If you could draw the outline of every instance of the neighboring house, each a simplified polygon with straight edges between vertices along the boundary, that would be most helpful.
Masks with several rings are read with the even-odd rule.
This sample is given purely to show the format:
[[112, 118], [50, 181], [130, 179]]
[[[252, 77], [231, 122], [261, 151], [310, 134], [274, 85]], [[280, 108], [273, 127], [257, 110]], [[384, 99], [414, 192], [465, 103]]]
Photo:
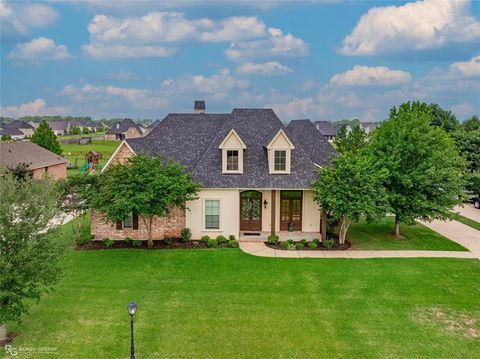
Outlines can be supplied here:
[[52, 130], [56, 136], [62, 136], [68, 134], [70, 130], [70, 122], [68, 121], [48, 121], [47, 123]]
[[[104, 167], [121, 162], [136, 154], [160, 155], [165, 158], [177, 160], [192, 172], [193, 180], [202, 185], [198, 200], [187, 203], [187, 211], [176, 210], [169, 218], [156, 218], [153, 233], [154, 239], [162, 239], [167, 236], [179, 237], [182, 228], [187, 227], [192, 230], [192, 238], [198, 239], [205, 235], [212, 237], [234, 235], [238, 238], [264, 239], [270, 234], [277, 233], [285, 238], [289, 238], [289, 231], [294, 231], [298, 235], [320, 236], [320, 231], [326, 232], [326, 217], [313, 199], [312, 182], [316, 179], [318, 168], [330, 164], [329, 157], [337, 155], [334, 149], [309, 120], [296, 120], [285, 126], [271, 109], [234, 109], [230, 114], [207, 114], [203, 113], [181, 114], [170, 114], [155, 126], [154, 130], [144, 138], [125, 139]], [[96, 239], [110, 238], [121, 239], [128, 236], [133, 239], [146, 239], [146, 228], [134, 212], [127, 220], [111, 224], [106, 221], [103, 214], [93, 210], [91, 214], [92, 232]]]
[[382, 122], [364, 122], [359, 125], [364, 129], [364, 131], [368, 134], [369, 134], [375, 130], [381, 123]]
[[31, 137], [35, 130], [33, 126], [23, 121], [19, 120], [16, 120], [10, 123], [4, 123], [0, 131], [0, 136], [6, 135], [10, 135], [13, 139], [18, 140], [23, 139], [27, 137]]
[[46, 173], [56, 179], [67, 177], [67, 160], [60, 156], [33, 143], [28, 141], [23, 141], [21, 142], [0, 142], [0, 163], [7, 167], [15, 167], [22, 163], [28, 164], [33, 173], [33, 179], [41, 179]]
[[333, 141], [335, 137], [337, 131], [330, 121], [317, 121], [313, 123], [315, 124], [314, 125], [317, 129], [324, 137], [327, 141]]
[[106, 132], [105, 136], [105, 140], [119, 140], [130, 139], [144, 136], [143, 135], [143, 132], [140, 126], [134, 122], [130, 119], [125, 119], [120, 122], [114, 125]]

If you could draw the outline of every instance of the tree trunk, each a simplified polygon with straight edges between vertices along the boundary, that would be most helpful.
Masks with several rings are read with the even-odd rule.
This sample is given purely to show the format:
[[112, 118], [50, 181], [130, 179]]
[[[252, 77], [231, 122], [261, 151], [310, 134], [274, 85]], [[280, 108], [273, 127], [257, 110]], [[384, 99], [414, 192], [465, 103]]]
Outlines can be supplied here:
[[7, 339], [7, 330], [6, 325], [2, 324], [0, 324], [0, 341], [2, 341], [6, 339]]
[[400, 233], [400, 222], [397, 216], [395, 218], [395, 229], [394, 234], [397, 239], [400, 239], [401, 238]]
[[350, 224], [350, 219], [349, 221], [346, 217], [342, 217], [340, 222], [339, 239], [339, 244], [344, 244], [346, 239], [346, 235]]
[[152, 230], [153, 215], [149, 217], [148, 232], [148, 246], [149, 248], [153, 247]]

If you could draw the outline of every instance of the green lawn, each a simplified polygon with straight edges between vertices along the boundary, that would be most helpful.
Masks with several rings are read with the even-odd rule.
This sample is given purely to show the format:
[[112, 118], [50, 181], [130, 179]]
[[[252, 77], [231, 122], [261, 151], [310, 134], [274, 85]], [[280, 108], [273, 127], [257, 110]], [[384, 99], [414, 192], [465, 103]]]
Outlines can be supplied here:
[[79, 173], [80, 169], [85, 162], [85, 156], [90, 150], [94, 150], [101, 153], [103, 157], [100, 163], [102, 166], [105, 165], [108, 160], [120, 144], [122, 142], [118, 141], [94, 140], [90, 144], [86, 145], [72, 144], [62, 144], [61, 146], [63, 150], [63, 157], [67, 158], [70, 163], [75, 163], [75, 158], [77, 161], [78, 169], [68, 169], [67, 172], [69, 174], [74, 174]]
[[[63, 279], [54, 292], [48, 294], [37, 304], [32, 304], [22, 323], [11, 328], [20, 335], [12, 342], [15, 347], [57, 347], [58, 358], [126, 358], [129, 354], [129, 319], [125, 305], [133, 299], [138, 303], [135, 328], [137, 358], [277, 358], [475, 358], [480, 351], [480, 260], [418, 258], [414, 259], [276, 259], [251, 256], [238, 249], [213, 249], [209, 250], [130, 250], [70, 251], [64, 261], [66, 270]], [[59, 241], [69, 237], [64, 228], [63, 237], [58, 235]]]
[[394, 217], [385, 217], [381, 222], [369, 224], [362, 220], [358, 223], [352, 224], [347, 235], [347, 239], [353, 244], [351, 249], [362, 250], [442, 250], [463, 251], [467, 250], [463, 246], [451, 241], [439, 234], [420, 224], [409, 226], [401, 224], [401, 233], [404, 238], [400, 240], [395, 238], [393, 234], [394, 226]]
[[65, 135], [57, 136], [58, 140], [64, 139], [68, 139], [86, 137], [98, 137], [103, 136], [105, 135], [105, 131], [98, 131], [100, 132], [95, 132], [87, 134], [83, 134], [83, 133], [76, 135]]
[[454, 213], [453, 215], [453, 219], [471, 227], [477, 230], [480, 230], [480, 223], [471, 219], [465, 217], [460, 215], [461, 214]]

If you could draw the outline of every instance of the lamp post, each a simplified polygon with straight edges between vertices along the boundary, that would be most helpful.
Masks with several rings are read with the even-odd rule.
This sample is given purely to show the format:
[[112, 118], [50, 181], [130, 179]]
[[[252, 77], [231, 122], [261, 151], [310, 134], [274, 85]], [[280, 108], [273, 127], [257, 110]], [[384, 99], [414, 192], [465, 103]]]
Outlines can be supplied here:
[[130, 359], [135, 359], [134, 340], [134, 334], [133, 330], [134, 316], [136, 311], [137, 305], [135, 302], [132, 302], [127, 305], [127, 308], [130, 316], [131, 332], [131, 342]]

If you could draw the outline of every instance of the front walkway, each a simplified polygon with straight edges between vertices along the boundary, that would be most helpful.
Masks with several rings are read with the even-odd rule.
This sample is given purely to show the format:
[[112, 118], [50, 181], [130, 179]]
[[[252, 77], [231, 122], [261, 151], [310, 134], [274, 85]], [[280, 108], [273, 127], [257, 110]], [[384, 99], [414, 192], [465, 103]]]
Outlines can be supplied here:
[[464, 217], [468, 218], [477, 222], [480, 222], [480, 209], [476, 209], [473, 204], [467, 204], [467, 203], [462, 206], [456, 206], [453, 211]]
[[267, 247], [263, 242], [240, 242], [240, 248], [245, 252], [255, 256], [282, 258], [353, 258], [357, 259], [364, 258], [407, 258], [422, 257], [461, 258], [480, 258], [471, 252], [463, 251], [434, 251], [412, 250], [380, 250], [374, 251], [360, 250], [330, 251], [312, 251], [304, 250], [298, 251], [278, 250]]

